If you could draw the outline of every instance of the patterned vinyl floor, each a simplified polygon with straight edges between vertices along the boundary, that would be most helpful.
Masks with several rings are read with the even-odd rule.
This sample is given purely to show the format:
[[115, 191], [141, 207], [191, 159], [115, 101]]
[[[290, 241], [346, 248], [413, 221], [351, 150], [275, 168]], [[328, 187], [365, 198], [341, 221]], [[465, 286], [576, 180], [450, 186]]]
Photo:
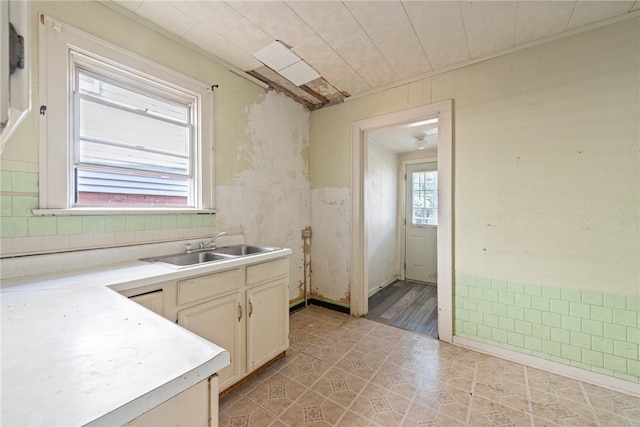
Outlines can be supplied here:
[[285, 357], [234, 391], [221, 398], [219, 425], [225, 427], [258, 426], [381, 426], [385, 427], [408, 426], [640, 426], [640, 399], [627, 395], [440, 342], [429, 337], [368, 320], [355, 318], [316, 306], [310, 306], [290, 316], [290, 349]]

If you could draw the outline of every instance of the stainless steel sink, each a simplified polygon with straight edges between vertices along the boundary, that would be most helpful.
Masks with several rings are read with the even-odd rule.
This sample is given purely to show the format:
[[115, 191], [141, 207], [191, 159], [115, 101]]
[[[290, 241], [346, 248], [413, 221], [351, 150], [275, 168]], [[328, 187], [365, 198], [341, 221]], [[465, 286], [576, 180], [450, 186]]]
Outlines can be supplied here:
[[225, 247], [221, 247], [217, 248], [213, 251], [215, 254], [219, 254], [237, 256], [243, 256], [261, 253], [273, 251], [278, 248], [269, 247], [248, 245], [241, 244], [239, 245], [234, 245]]
[[186, 254], [184, 253], [180, 254], [176, 254], [160, 257], [156, 257], [143, 259], [143, 261], [166, 264], [174, 268], [177, 268], [212, 262], [232, 259], [237, 257], [230, 255], [215, 253], [211, 251], [201, 252]]
[[202, 264], [228, 260], [245, 256], [273, 251], [279, 248], [248, 245], [243, 244], [217, 248], [212, 250], [175, 254], [165, 256], [146, 258], [141, 260], [147, 262], [164, 264], [169, 267], [177, 269]]

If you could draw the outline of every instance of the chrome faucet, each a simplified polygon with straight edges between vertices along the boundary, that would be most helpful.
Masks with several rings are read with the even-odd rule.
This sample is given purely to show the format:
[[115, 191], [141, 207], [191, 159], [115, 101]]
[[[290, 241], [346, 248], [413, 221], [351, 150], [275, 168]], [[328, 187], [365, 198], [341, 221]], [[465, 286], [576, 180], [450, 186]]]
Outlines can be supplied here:
[[220, 237], [221, 237], [228, 234], [224, 231], [219, 233], [212, 237], [209, 241], [205, 242], [200, 242], [198, 248], [199, 249], [191, 249], [191, 245], [188, 245], [187, 248], [186, 252], [187, 254], [206, 250], [212, 250], [216, 249], [214, 242]]
[[215, 249], [215, 247], [214, 243], [218, 238], [223, 236], [227, 234], [228, 233], [224, 231], [217, 234], [211, 239], [205, 243], [201, 242], [199, 244], [199, 249], [206, 249], [210, 247], [211, 249]]

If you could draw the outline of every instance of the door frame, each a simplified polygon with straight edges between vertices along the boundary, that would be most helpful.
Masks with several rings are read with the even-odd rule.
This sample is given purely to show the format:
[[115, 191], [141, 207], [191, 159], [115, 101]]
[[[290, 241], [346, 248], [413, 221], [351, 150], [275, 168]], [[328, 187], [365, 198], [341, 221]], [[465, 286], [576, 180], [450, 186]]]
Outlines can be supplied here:
[[352, 196], [351, 241], [350, 308], [352, 316], [363, 316], [368, 312], [367, 271], [365, 267], [367, 256], [367, 236], [365, 224], [364, 197], [365, 182], [367, 174], [367, 147], [365, 133], [372, 131], [406, 124], [438, 116], [438, 143], [437, 158], [439, 170], [438, 221], [439, 225], [437, 234], [438, 238], [438, 323], [439, 339], [446, 342], [452, 342], [453, 330], [453, 317], [452, 302], [454, 272], [453, 267], [453, 157], [452, 99], [393, 113], [352, 122], [351, 128], [352, 134], [352, 169], [351, 184]]

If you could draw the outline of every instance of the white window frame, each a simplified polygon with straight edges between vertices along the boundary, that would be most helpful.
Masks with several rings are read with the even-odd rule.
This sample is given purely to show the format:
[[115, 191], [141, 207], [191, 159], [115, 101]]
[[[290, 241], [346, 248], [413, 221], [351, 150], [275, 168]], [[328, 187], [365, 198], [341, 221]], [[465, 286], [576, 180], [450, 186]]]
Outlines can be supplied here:
[[[40, 138], [39, 185], [39, 208], [32, 212], [37, 215], [80, 215], [122, 213], [214, 213], [213, 126], [213, 92], [210, 86], [113, 45], [47, 16], [40, 14], [39, 49], [39, 97]], [[143, 77], [187, 92], [198, 100], [196, 119], [194, 163], [194, 207], [128, 207], [124, 206], [98, 207], [73, 206], [73, 133], [72, 112], [73, 104], [72, 77], [73, 67], [71, 63], [72, 52], [78, 52], [118, 66]]]

